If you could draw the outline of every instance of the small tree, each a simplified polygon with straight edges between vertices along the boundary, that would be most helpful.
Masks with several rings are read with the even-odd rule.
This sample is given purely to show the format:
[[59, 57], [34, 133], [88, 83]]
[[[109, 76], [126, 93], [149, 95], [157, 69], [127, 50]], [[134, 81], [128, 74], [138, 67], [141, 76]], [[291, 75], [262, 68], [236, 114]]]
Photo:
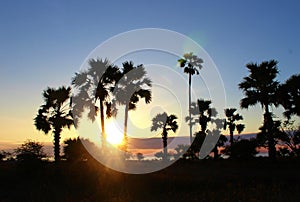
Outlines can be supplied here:
[[41, 143], [29, 140], [26, 141], [26, 142], [16, 149], [15, 148], [15, 153], [18, 161], [33, 161], [40, 160], [45, 157], [46, 157], [46, 154], [44, 153], [43, 146]]
[[136, 154], [137, 159], [140, 161], [144, 159], [144, 155], [143, 154], [139, 152], [139, 153]]
[[164, 160], [167, 160], [168, 156], [167, 141], [168, 137], [168, 133], [170, 130], [174, 132], [174, 133], [177, 131], [178, 127], [177, 120], [176, 122], [177, 116], [172, 114], [171, 115], [167, 115], [165, 112], [161, 114], [157, 114], [152, 120], [152, 124], [151, 131], [156, 131], [160, 129], [163, 129], [162, 134], [163, 143], [164, 155]]
[[86, 149], [85, 146], [91, 147], [95, 147], [95, 145], [93, 143], [86, 139], [80, 139], [79, 137], [77, 138], [71, 139], [71, 138], [64, 141], [65, 147], [64, 145], [63, 151], [64, 149], [64, 158], [68, 161], [85, 161], [90, 159], [91, 157], [89, 153]]
[[239, 134], [244, 130], [245, 126], [244, 124], [237, 124], [236, 121], [243, 120], [243, 118], [240, 114], [236, 113], [235, 113], [237, 109], [233, 108], [228, 108], [224, 110], [227, 119], [225, 121], [224, 125], [224, 129], [225, 131], [228, 127], [229, 128], [230, 134], [230, 144], [232, 145], [234, 141], [233, 136], [235, 130], [237, 130], [237, 131]]
[[155, 152], [154, 156], [159, 159], [163, 159], [164, 157], [164, 153], [161, 151], [156, 153]]
[[282, 126], [280, 126], [280, 122], [278, 122], [274, 125], [277, 127], [276, 130], [276, 140], [278, 141], [280, 145], [283, 145], [283, 148], [278, 148], [281, 150], [278, 152], [282, 157], [282, 155], [287, 156], [300, 156], [300, 126], [296, 127], [294, 124], [294, 121], [288, 121], [290, 120], [283, 122]]

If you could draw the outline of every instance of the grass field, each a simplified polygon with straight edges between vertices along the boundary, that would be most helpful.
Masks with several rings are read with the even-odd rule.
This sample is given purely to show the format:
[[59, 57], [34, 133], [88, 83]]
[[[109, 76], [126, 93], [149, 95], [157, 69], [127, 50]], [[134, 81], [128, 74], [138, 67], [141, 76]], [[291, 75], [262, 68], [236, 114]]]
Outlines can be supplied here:
[[216, 161], [211, 160], [195, 161], [179, 161], [165, 169], [154, 173], [139, 175], [133, 175], [120, 173], [109, 169], [102, 166], [96, 162], [62, 162], [57, 165], [53, 163], [33, 164], [20, 164], [13, 162], [2, 162], [0, 166], [0, 197], [1, 201], [144, 201], [142, 202], [151, 201], [296, 201], [300, 199], [300, 160], [294, 159], [284, 159], [273, 162], [263, 158], [259, 158], [247, 161], [222, 160]]

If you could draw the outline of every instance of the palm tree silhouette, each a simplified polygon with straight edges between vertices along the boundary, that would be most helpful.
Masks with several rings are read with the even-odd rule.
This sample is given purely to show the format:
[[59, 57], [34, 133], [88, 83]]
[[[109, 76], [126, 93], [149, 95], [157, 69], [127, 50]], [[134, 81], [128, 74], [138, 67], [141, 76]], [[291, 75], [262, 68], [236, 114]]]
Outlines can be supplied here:
[[237, 113], [236, 115], [235, 113], [237, 109], [233, 108], [228, 108], [224, 110], [226, 118], [224, 125], [224, 129], [225, 131], [228, 127], [229, 128], [230, 134], [230, 145], [233, 145], [234, 139], [233, 140], [233, 135], [235, 128], [238, 132], [239, 135], [243, 130], [244, 130], [245, 126], [244, 124], [236, 124], [236, 121], [243, 120], [243, 117], [239, 114]]
[[146, 104], [151, 103], [151, 89], [150, 91], [151, 84], [151, 80], [147, 76], [146, 70], [143, 65], [134, 66], [134, 64], [131, 60], [130, 62], [126, 61], [123, 64], [122, 78], [118, 82], [114, 90], [114, 94], [115, 98], [114, 103], [125, 106], [124, 130], [123, 146], [123, 150], [127, 153], [127, 132], [128, 116], [129, 110], [135, 110], [140, 99], [140, 98], [144, 98]]
[[66, 88], [67, 87], [61, 87], [57, 89], [47, 87], [47, 89], [43, 91], [43, 96], [45, 104], [41, 105], [38, 111], [38, 113], [34, 120], [34, 124], [38, 130], [42, 130], [46, 134], [53, 130], [54, 138], [54, 156], [56, 162], [60, 160], [60, 135], [63, 128], [66, 127], [70, 128], [73, 124], [72, 114], [70, 108], [70, 91], [71, 91], [70, 87]]
[[[186, 121], [190, 121], [190, 123], [194, 124], [199, 123], [200, 127], [200, 131], [195, 134], [195, 139], [192, 144], [191, 147], [192, 153], [199, 153], [208, 131], [207, 130], [208, 123], [213, 119], [211, 118], [217, 116], [217, 110], [216, 112], [215, 108], [211, 108], [211, 101], [209, 100], [198, 99], [196, 104], [194, 101], [191, 105], [191, 110], [192, 120], [189, 119], [189, 117], [186, 117]], [[191, 158], [195, 158], [194, 156]]]
[[172, 130], [175, 133], [177, 131], [178, 127], [177, 120], [176, 122], [177, 116], [172, 114], [170, 115], [169, 115], [165, 112], [161, 114], [157, 114], [152, 120], [152, 124], [151, 131], [156, 131], [160, 129], [163, 129], [162, 136], [163, 142], [164, 156], [164, 160], [167, 160], [168, 156], [167, 140], [168, 138], [168, 131]]
[[[73, 97], [73, 102], [74, 104], [73, 108], [74, 112], [74, 121], [77, 125], [79, 118], [81, 118], [85, 108], [89, 109], [88, 117], [90, 120], [95, 121], [95, 117], [100, 110], [100, 116], [102, 136], [102, 146], [104, 146], [106, 140], [105, 123], [105, 106], [106, 108], [106, 118], [116, 115], [116, 112], [112, 106], [111, 100], [110, 93], [113, 89], [116, 82], [120, 79], [121, 75], [118, 67], [112, 64], [106, 59], [105, 60], [99, 59], [96, 60], [92, 59], [89, 62], [89, 68], [85, 71], [76, 74], [72, 79], [72, 85], [79, 90], [78, 94]], [[99, 100], [99, 107], [94, 105]]]
[[217, 113], [215, 109], [210, 107], [211, 101], [209, 100], [198, 99], [196, 104], [196, 102], [191, 103], [191, 121], [189, 117], [186, 117], [186, 121], [188, 122], [189, 121], [192, 125], [196, 125], [194, 124], [199, 123], [200, 127], [200, 131], [205, 133], [207, 129], [208, 122], [210, 122], [212, 117], [214, 117], [218, 114]]
[[184, 73], [186, 73], [188, 74], [189, 82], [189, 117], [190, 135], [190, 143], [191, 145], [193, 140], [192, 135], [191, 110], [191, 90], [192, 82], [191, 77], [195, 74], [199, 75], [199, 71], [202, 67], [203, 60], [195, 55], [191, 52], [183, 55], [183, 58], [179, 59], [178, 61], [181, 68], [184, 68]]
[[206, 100], [198, 99], [197, 101], [199, 113], [199, 123], [201, 127], [201, 131], [205, 133], [207, 129], [208, 122], [212, 121], [211, 120], [211, 117], [216, 115], [216, 111], [215, 109], [210, 107], [211, 102], [210, 100]]
[[285, 109], [284, 116], [291, 120], [291, 118], [292, 115], [296, 115], [300, 116], [300, 74], [295, 74], [297, 75], [292, 75], [284, 84], [280, 85], [279, 90], [279, 95], [280, 103]]
[[260, 103], [264, 111], [264, 125], [266, 130], [265, 133], [268, 137], [268, 149], [269, 157], [273, 159], [275, 158], [276, 152], [275, 144], [273, 135], [271, 133], [273, 126], [272, 114], [269, 108], [272, 105], [277, 106], [278, 101], [276, 96], [277, 94], [279, 82], [275, 80], [278, 73], [278, 69], [277, 66], [278, 62], [274, 60], [265, 61], [260, 64], [254, 63], [250, 63], [246, 65], [250, 73], [249, 76], [243, 78], [243, 81], [239, 84], [239, 88], [244, 92], [245, 97], [241, 100], [240, 104], [241, 108], [247, 108], [254, 105]]

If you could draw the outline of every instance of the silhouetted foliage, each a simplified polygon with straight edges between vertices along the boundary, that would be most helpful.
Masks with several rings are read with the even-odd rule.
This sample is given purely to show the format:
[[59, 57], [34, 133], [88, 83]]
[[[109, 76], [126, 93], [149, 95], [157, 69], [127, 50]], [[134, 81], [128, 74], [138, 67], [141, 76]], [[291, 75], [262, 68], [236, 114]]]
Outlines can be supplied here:
[[179, 59], [178, 62], [181, 68], [184, 68], [184, 73], [188, 74], [189, 82], [189, 117], [190, 135], [190, 144], [192, 144], [192, 125], [191, 120], [192, 122], [191, 113], [191, 90], [192, 82], [191, 77], [196, 74], [198, 75], [200, 70], [202, 69], [203, 60], [191, 52], [189, 53], [185, 53], [182, 58]]
[[164, 160], [167, 160], [168, 151], [167, 147], [168, 131], [172, 131], [175, 133], [177, 131], [178, 127], [177, 120], [176, 122], [177, 116], [172, 114], [170, 115], [169, 115], [165, 112], [161, 114], [157, 114], [152, 120], [151, 132], [152, 131], [156, 131], [160, 129], [163, 129], [162, 134], [163, 143], [164, 155]]
[[4, 151], [1, 151], [0, 156], [0, 161], [3, 161], [6, 156], [3, 152]]
[[54, 153], [55, 161], [60, 161], [60, 138], [61, 132], [64, 127], [68, 127], [69, 129], [73, 125], [73, 121], [70, 106], [70, 95], [71, 91], [70, 87], [66, 88], [67, 87], [61, 87], [57, 89], [47, 87], [47, 89], [43, 91], [43, 96], [45, 104], [40, 106], [38, 113], [34, 120], [35, 125], [38, 130], [42, 130], [45, 134], [50, 133], [48, 132], [53, 131], [54, 137]]
[[154, 155], [158, 160], [162, 160], [166, 159], [169, 160], [173, 157], [176, 158], [176, 154], [172, 152], [168, 152], [166, 156], [165, 153], [162, 151], [158, 152], [157, 151]]
[[[75, 74], [75, 75], [72, 79], [72, 83], [78, 92], [73, 98], [74, 121], [76, 125], [79, 124], [79, 120], [82, 116], [82, 115], [86, 108], [89, 111], [88, 118], [93, 121], [100, 110], [100, 116], [102, 136], [102, 143], [103, 145], [106, 139], [105, 126], [105, 106], [106, 108], [106, 118], [110, 118], [112, 116], [116, 116], [116, 110], [114, 106], [112, 106], [112, 100], [111, 93], [113, 90], [117, 81], [121, 78], [121, 73], [118, 67], [112, 64], [106, 59], [105, 60], [99, 59], [91, 59], [89, 62], [89, 68], [86, 70]], [[95, 106], [97, 101], [99, 101], [99, 106]]]
[[[190, 123], [194, 124], [198, 123], [200, 126], [200, 131], [195, 134], [195, 138], [191, 146], [186, 155], [190, 155], [189, 156], [188, 158], [195, 159], [195, 158], [199, 158], [199, 153], [204, 141], [209, 133], [211, 137], [207, 139], [216, 139], [212, 136], [220, 136], [221, 134], [220, 130], [223, 128], [223, 121], [217, 118], [214, 118], [217, 116], [217, 112], [215, 108], [211, 108], [211, 101], [209, 100], [198, 99], [196, 104], [194, 101], [191, 105], [192, 122]], [[213, 151], [217, 159], [218, 153], [218, 147], [215, 142], [208, 142], [206, 143], [214, 147]], [[211, 131], [207, 130], [208, 124], [210, 121], [216, 127]], [[186, 117], [186, 121], [188, 121], [190, 117]]]
[[300, 126], [296, 127], [294, 124], [294, 121], [285, 121], [282, 127], [278, 126], [277, 141], [280, 143], [278, 144], [284, 147], [279, 148], [278, 154], [280, 155], [278, 156], [295, 156], [300, 157]]
[[255, 139], [251, 139], [249, 140], [245, 139], [241, 139], [241, 140], [234, 142], [231, 146], [227, 146], [225, 149], [224, 153], [228, 155], [230, 155], [231, 158], [240, 159], [249, 159], [254, 157], [258, 152], [256, 149], [257, 146], [256, 141]]
[[[199, 124], [201, 128], [201, 131], [206, 132], [208, 123], [211, 121], [211, 118], [216, 116], [217, 114], [216, 110], [209, 105], [211, 105], [211, 101], [209, 100], [198, 99], [196, 104], [194, 101], [191, 105], [192, 124], [200, 123]], [[189, 117], [186, 117], [186, 121], [189, 121]]]
[[[272, 128], [269, 128], [270, 134], [272, 135], [275, 146], [277, 144], [279, 139], [282, 139], [286, 137], [285, 131], [281, 130], [281, 121], [272, 119], [272, 125], [271, 123]], [[259, 128], [260, 130], [260, 131], [257, 135], [257, 142], [258, 146], [264, 147], [268, 147], [268, 142], [269, 140], [268, 135], [270, 135], [266, 133], [266, 127], [268, 127], [264, 124]]]
[[130, 62], [127, 61], [123, 63], [122, 76], [120, 80], [116, 84], [115, 88], [113, 92], [115, 97], [114, 104], [116, 103], [120, 105], [125, 105], [124, 132], [124, 138], [123, 142], [124, 142], [122, 150], [127, 152], [127, 132], [128, 116], [129, 110], [135, 110], [138, 103], [140, 99], [144, 99], [146, 104], [150, 103], [152, 98], [150, 89], [151, 85], [151, 80], [147, 77], [147, 73], [143, 65], [134, 66], [134, 64], [131, 60]]
[[40, 160], [45, 157], [46, 157], [46, 155], [43, 149], [43, 145], [41, 143], [29, 140], [28, 140], [15, 150], [16, 157], [17, 161], [31, 161], [31, 162], [35, 161]]
[[73, 161], [71, 162], [78, 161], [86, 161], [92, 158], [88, 151], [87, 151], [86, 147], [95, 147], [95, 145], [93, 143], [86, 139], [80, 139], [80, 137], [72, 139], [70, 138], [64, 141], [65, 146], [64, 147], [64, 158], [68, 161]]
[[264, 130], [265, 128], [264, 134], [266, 134], [268, 138], [268, 145], [269, 157], [273, 159], [275, 158], [276, 152], [274, 138], [271, 133], [272, 127], [272, 122], [273, 124], [271, 113], [269, 109], [270, 106], [273, 105], [277, 106], [278, 102], [278, 96], [277, 98], [279, 82], [276, 79], [278, 72], [277, 64], [278, 62], [274, 60], [265, 61], [260, 64], [254, 63], [250, 63], [246, 65], [249, 71], [249, 76], [243, 78], [243, 81], [239, 84], [239, 88], [244, 92], [245, 97], [241, 100], [240, 104], [241, 108], [247, 108], [254, 105], [260, 103], [265, 112], [264, 113]]
[[236, 124], [236, 121], [243, 120], [243, 117], [239, 114], [237, 113], [236, 115], [235, 113], [237, 109], [233, 108], [228, 108], [224, 110], [226, 118], [224, 125], [224, 129], [225, 131], [228, 127], [229, 128], [230, 134], [230, 144], [232, 145], [234, 141], [233, 134], [236, 128], [239, 134], [244, 130], [245, 126], [244, 124]]
[[140, 161], [144, 159], [145, 158], [143, 154], [144, 153], [140, 153], [140, 152], [136, 154], [137, 159]]
[[297, 75], [292, 75], [285, 83], [279, 86], [279, 92], [278, 94], [279, 102], [285, 109], [284, 116], [288, 118], [289, 119], [294, 115], [300, 116], [300, 74], [295, 74]]
[[0, 153], [0, 161], [4, 161], [6, 159], [7, 160], [13, 157], [10, 156], [13, 155], [9, 152], [2, 150]]
[[176, 148], [173, 149], [177, 152], [174, 154], [174, 158], [176, 159], [181, 158], [186, 159], [188, 155], [189, 156], [191, 156], [186, 154], [190, 147], [190, 145], [179, 144], [179, 146], [178, 144]]

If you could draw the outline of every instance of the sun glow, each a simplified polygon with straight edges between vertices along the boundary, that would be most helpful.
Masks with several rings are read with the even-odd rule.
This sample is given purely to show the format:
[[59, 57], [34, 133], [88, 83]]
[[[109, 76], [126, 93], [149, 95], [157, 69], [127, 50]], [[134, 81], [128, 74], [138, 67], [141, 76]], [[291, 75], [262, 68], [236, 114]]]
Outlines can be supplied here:
[[114, 145], [121, 145], [123, 141], [123, 134], [117, 125], [113, 122], [109, 122], [106, 126], [106, 132], [107, 136], [106, 138], [108, 142]]

